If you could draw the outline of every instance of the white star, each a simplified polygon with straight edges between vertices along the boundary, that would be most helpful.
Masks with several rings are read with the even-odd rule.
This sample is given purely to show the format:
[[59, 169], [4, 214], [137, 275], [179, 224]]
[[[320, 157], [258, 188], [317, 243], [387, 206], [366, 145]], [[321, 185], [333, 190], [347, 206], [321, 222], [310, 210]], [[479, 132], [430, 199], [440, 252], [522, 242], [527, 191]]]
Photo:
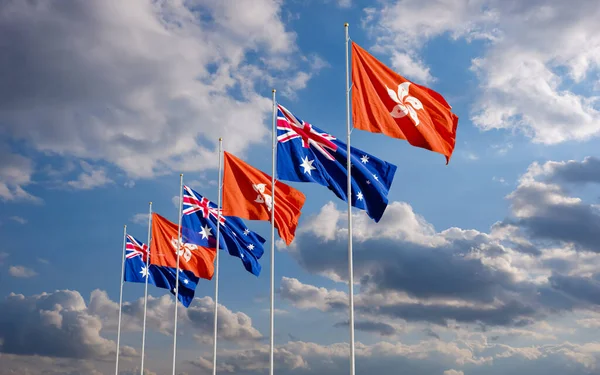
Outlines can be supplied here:
[[358, 192], [357, 197], [358, 200], [363, 200], [363, 196], [362, 192]]
[[312, 166], [314, 160], [308, 160], [308, 156], [306, 156], [306, 157], [302, 159], [302, 164], [299, 165], [303, 168], [304, 168], [304, 173], [309, 173], [307, 174], [311, 175], [311, 170], [316, 170], [316, 168]]
[[378, 176], [374, 174], [373, 176], [376, 181], [380, 181], [378, 179]]
[[372, 183], [368, 180], [365, 182], [370, 185]]
[[366, 164], [367, 162], [368, 164], [369, 159], [370, 158], [366, 155], [363, 155], [361, 159], [362, 163]]
[[244, 258], [244, 254], [242, 253], [240, 253], [240, 257], [243, 258]]
[[140, 275], [141, 273], [143, 277], [146, 277], [148, 275], [148, 271], [146, 267], [144, 266], [142, 266], [140, 273]]
[[189, 282], [189, 280], [185, 279], [184, 278], [183, 283], [187, 285]]
[[246, 228], [243, 233], [243, 234], [247, 236], [250, 232], [250, 230]]
[[207, 225], [203, 227], [200, 233], [201, 234], [203, 239], [208, 238], [211, 236], [212, 236], [211, 229]]
[[251, 251], [253, 250], [255, 246], [252, 244], [250, 244], [246, 247]]

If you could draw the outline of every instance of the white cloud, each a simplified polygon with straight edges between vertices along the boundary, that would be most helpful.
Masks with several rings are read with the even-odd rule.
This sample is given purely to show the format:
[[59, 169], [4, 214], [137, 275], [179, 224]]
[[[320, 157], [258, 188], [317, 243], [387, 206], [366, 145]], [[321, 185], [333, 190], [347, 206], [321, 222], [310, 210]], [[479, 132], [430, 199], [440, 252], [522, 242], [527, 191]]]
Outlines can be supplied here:
[[464, 373], [465, 372], [461, 371], [451, 369], [449, 370], [444, 371], [443, 375], [464, 375]]
[[[180, 328], [189, 332], [200, 342], [212, 342], [214, 307], [214, 302], [210, 297], [194, 298], [190, 307], [181, 311], [178, 322]], [[219, 337], [232, 342], [253, 342], [262, 338], [260, 332], [253, 326], [251, 317], [241, 312], [234, 312], [219, 303], [219, 319], [218, 323]], [[165, 335], [172, 335], [174, 328], [174, 308], [172, 295], [164, 295], [158, 298], [152, 296], [148, 296], [147, 317], [147, 323], [150, 328]], [[116, 330], [117, 328], [119, 306], [117, 302], [110, 300], [105, 291], [94, 290], [91, 295], [90, 303], [88, 307], [89, 311], [101, 320], [105, 329]], [[144, 310], [144, 299], [140, 298], [132, 302], [124, 302], [122, 329], [126, 331], [141, 331], [142, 327], [141, 317]]]
[[27, 222], [27, 220], [26, 219], [19, 216], [11, 216], [10, 219], [20, 224], [26, 224]]
[[[0, 117], [6, 136], [26, 142], [36, 150], [46, 153], [111, 163], [124, 170], [130, 178], [147, 177], [176, 170], [180, 172], [202, 170], [216, 167], [216, 143], [219, 136], [227, 134], [228, 151], [241, 154], [251, 145], [268, 139], [268, 129], [264, 124], [270, 117], [270, 93], [255, 90], [257, 83], [287, 84], [291, 77], [297, 77], [297, 90], [306, 84], [305, 69], [311, 71], [310, 63], [292, 57], [299, 53], [295, 43], [296, 33], [287, 30], [281, 19], [281, 0], [262, 0], [250, 2], [205, 0], [156, 2], [149, 1], [94, 0], [82, 2], [53, 0], [43, 7], [27, 2], [7, 2], [0, 4], [0, 43], [6, 56], [21, 56], [1, 60], [0, 70], [13, 72], [2, 77], [0, 86], [7, 88], [0, 93]], [[23, 189], [32, 174], [20, 167], [7, 184], [5, 170], [0, 170], [0, 196], [9, 200], [25, 195]], [[97, 171], [70, 183], [75, 187], [94, 187], [110, 182], [105, 174]], [[23, 166], [30, 162], [21, 157], [18, 161]]]
[[87, 190], [113, 183], [114, 181], [107, 177], [106, 169], [91, 166], [90, 164], [84, 161], [81, 161], [80, 164], [83, 170], [83, 172], [78, 176], [77, 180], [68, 181], [67, 185], [75, 189], [83, 190]]
[[546, 1], [542, 6], [537, 1], [525, 2], [489, 0], [427, 0], [388, 0], [379, 8], [369, 8], [363, 21], [378, 40], [373, 51], [393, 56], [406, 53], [412, 61], [404, 61], [404, 66], [393, 66], [399, 71], [427, 83], [430, 79], [423, 73], [429, 70], [423, 63], [413, 64], [428, 41], [447, 34], [453, 39], [462, 38], [468, 41], [478, 39], [487, 42], [483, 54], [472, 61], [472, 70], [479, 76], [480, 92], [473, 108], [472, 120], [481, 130], [504, 129], [521, 132], [537, 143], [554, 144], [571, 140], [583, 141], [600, 134], [600, 114], [597, 97], [584, 91], [571, 89], [573, 83], [581, 83], [600, 67], [600, 24], [596, 21], [600, 16], [600, 10], [595, 3], [585, 0], [566, 2], [559, 0]]
[[134, 223], [142, 225], [146, 225], [148, 223], [149, 215], [148, 213], [138, 213], [134, 215], [130, 220]]
[[11, 266], [9, 269], [9, 274], [14, 277], [21, 278], [30, 278], [35, 276], [38, 274], [32, 269], [27, 267], [21, 266]]
[[29, 159], [20, 155], [12, 153], [0, 140], [0, 159], [2, 162], [0, 165], [0, 200], [5, 201], [26, 201], [36, 203], [40, 203], [41, 199], [32, 195], [23, 189], [32, 182], [32, 176], [34, 169], [32, 161]]

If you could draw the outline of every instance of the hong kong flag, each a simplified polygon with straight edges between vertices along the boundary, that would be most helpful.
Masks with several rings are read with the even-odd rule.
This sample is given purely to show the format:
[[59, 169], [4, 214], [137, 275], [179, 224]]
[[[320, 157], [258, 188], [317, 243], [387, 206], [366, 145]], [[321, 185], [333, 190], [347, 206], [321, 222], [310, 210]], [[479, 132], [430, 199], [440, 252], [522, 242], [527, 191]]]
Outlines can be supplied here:
[[440, 94], [426, 87], [414, 83], [399, 75], [352, 41], [352, 108], [353, 124], [355, 128], [366, 131], [385, 134], [390, 137], [407, 140], [412, 146], [423, 148], [445, 155], [448, 163], [455, 147], [458, 117], [451, 111], [451, 107]]
[[234, 216], [251, 220], [271, 221], [271, 211], [274, 207], [274, 225], [278, 230], [279, 235], [289, 247], [294, 238], [302, 208], [306, 199], [303, 193], [279, 181], [275, 182], [275, 203], [272, 202], [272, 185], [271, 176], [246, 163], [228, 152], [224, 152], [223, 197], [222, 211], [224, 216]]

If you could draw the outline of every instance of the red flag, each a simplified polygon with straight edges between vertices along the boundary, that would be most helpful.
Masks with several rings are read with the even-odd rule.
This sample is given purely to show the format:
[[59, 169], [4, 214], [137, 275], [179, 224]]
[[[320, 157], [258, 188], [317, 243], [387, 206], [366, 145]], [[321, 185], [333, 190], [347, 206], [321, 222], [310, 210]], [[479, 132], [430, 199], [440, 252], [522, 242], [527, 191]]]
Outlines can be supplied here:
[[[253, 167], [231, 154], [224, 152], [223, 202], [223, 216], [235, 216], [252, 220], [270, 221], [272, 204], [271, 198], [272, 190], [271, 176]], [[275, 226], [278, 230], [279, 235], [289, 246], [293, 240], [305, 198], [303, 193], [283, 183], [276, 181], [275, 186]]]
[[440, 94], [428, 88], [412, 82], [396, 73], [352, 41], [352, 112], [354, 127], [358, 129], [376, 133], [382, 133], [390, 137], [407, 140], [411, 145], [440, 153], [446, 156], [447, 164], [453, 152], [455, 145], [458, 117], [451, 111], [451, 107]]
[[[216, 255], [216, 249], [211, 249], [197, 245], [203, 243], [199, 234], [182, 226], [181, 231], [181, 236], [182, 240], [179, 257], [179, 269], [184, 270], [191, 271], [198, 277], [210, 280], [214, 273], [214, 262]], [[152, 213], [152, 238], [150, 248], [150, 263], [155, 265], [175, 268], [177, 267], [178, 231], [178, 224], [173, 223], [156, 213]]]

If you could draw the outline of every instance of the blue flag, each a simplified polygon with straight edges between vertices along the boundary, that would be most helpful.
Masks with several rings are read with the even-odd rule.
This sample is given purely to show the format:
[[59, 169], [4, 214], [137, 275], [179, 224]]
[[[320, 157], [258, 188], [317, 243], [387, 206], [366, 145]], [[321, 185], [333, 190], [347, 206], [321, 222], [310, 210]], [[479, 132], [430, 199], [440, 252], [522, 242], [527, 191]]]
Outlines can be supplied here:
[[[124, 280], [127, 282], [146, 283], [146, 257], [148, 253], [147, 245], [134, 238], [133, 236], [127, 235]], [[159, 288], [170, 290], [173, 295], [175, 294], [176, 280], [176, 268], [165, 267], [149, 264], [148, 280], [148, 284], [153, 285]], [[195, 276], [192, 272], [179, 269], [179, 288], [178, 299], [185, 307], [189, 307], [194, 297], [195, 291], [199, 278]]]
[[[261, 266], [258, 261], [262, 256], [264, 252], [263, 244], [267, 241], [256, 233], [249, 230], [240, 218], [233, 216], [221, 216], [220, 225], [220, 248], [228, 251], [230, 255], [240, 258], [246, 270], [254, 275], [259, 276], [261, 271]], [[216, 239], [217, 223], [219, 212], [217, 205], [187, 186], [183, 187], [183, 207], [182, 226], [198, 232], [203, 239], [211, 243], [216, 245]], [[212, 248], [217, 248], [213, 244]]]
[[[328, 187], [340, 200], [347, 201], [347, 145], [316, 127], [303, 121], [282, 106], [278, 104], [277, 123], [277, 178], [284, 180], [302, 182], [313, 182]], [[388, 204], [388, 195], [397, 167], [357, 148], [351, 147], [351, 177], [352, 195], [351, 200], [352, 206], [364, 210], [375, 222], [379, 222]]]

